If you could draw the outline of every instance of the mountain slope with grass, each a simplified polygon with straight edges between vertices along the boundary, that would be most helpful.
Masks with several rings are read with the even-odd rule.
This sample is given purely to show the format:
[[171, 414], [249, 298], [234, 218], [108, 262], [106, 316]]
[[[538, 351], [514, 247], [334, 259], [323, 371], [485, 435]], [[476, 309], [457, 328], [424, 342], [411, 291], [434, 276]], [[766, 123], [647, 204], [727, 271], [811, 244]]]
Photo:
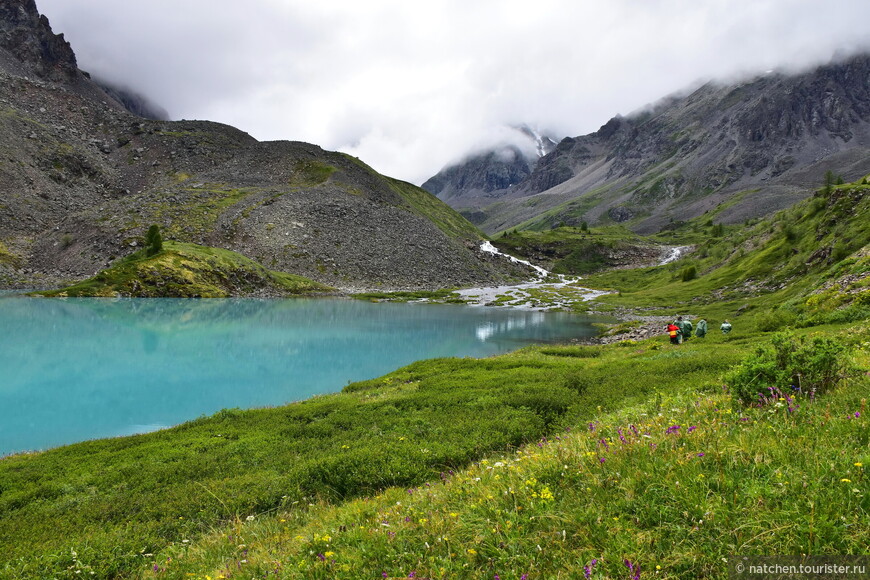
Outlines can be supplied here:
[[588, 276], [582, 283], [599, 288], [618, 288], [620, 292], [600, 299], [614, 306], [674, 306], [685, 311], [702, 312], [709, 308], [721, 312], [716, 316], [738, 316], [754, 310], [761, 316], [754, 322], [767, 331], [786, 326], [809, 326], [823, 322], [843, 322], [866, 318], [870, 312], [870, 230], [866, 226], [870, 208], [870, 186], [865, 178], [857, 182], [829, 186], [816, 191], [813, 197], [771, 217], [738, 227], [724, 227], [709, 220], [697, 220], [656, 239], [693, 245], [694, 249], [679, 260], [664, 266], [630, 271], [614, 271]]
[[259, 142], [239, 129], [213, 122], [152, 120], [136, 117], [77, 67], [72, 47], [53, 31], [32, 0], [13, 0], [0, 7], [0, 185], [0, 242], [14, 259], [4, 261], [0, 285], [13, 288], [60, 287], [85, 279], [138, 249], [148, 227], [156, 223], [168, 240], [235, 251], [271, 269], [303, 276], [343, 289], [425, 289], [500, 282], [525, 273], [478, 250], [483, 234], [445, 204], [420, 188], [383, 176], [359, 160], [309, 144], [289, 141]]

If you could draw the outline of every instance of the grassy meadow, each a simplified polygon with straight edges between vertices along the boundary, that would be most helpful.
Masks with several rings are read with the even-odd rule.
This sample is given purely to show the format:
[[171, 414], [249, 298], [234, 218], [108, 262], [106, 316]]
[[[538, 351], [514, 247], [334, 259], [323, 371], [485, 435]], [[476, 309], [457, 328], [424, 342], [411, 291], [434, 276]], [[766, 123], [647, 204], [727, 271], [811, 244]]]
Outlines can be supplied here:
[[[707, 337], [672, 346], [665, 335], [607, 345], [535, 346], [490, 359], [436, 359], [420, 361], [376, 379], [349, 385], [340, 392], [277, 408], [225, 411], [156, 433], [90, 442], [0, 459], [0, 578], [159, 578], [212, 580], [234, 578], [480, 578], [501, 579], [608, 578], [727, 578], [735, 555], [867, 555], [870, 544], [870, 507], [866, 471], [870, 458], [867, 398], [870, 385], [870, 328], [865, 185], [843, 184], [773, 218], [738, 228], [696, 221], [677, 234], [694, 241], [696, 251], [675, 263], [648, 269], [603, 272], [582, 281], [614, 292], [596, 300], [596, 310], [708, 317], [711, 327]], [[735, 324], [733, 332], [723, 335], [716, 324], [727, 317]]]

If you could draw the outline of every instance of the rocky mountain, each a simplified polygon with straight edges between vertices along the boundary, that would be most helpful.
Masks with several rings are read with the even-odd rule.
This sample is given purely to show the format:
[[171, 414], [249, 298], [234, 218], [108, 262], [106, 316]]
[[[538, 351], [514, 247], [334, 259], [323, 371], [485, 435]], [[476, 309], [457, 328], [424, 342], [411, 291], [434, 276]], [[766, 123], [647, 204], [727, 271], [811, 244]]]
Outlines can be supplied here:
[[519, 226], [541, 229], [563, 224], [620, 222], [641, 233], [653, 233], [678, 222], [710, 212], [714, 220], [733, 224], [787, 207], [811, 194], [806, 184], [821, 184], [827, 170], [851, 180], [870, 173], [870, 55], [860, 55], [796, 75], [771, 72], [738, 84], [708, 83], [686, 94], [671, 96], [641, 112], [611, 119], [595, 133], [562, 140], [521, 182], [488, 193], [488, 198], [477, 198], [462, 211], [489, 233]]
[[141, 246], [149, 225], [158, 224], [167, 239], [236, 251], [270, 269], [297, 274], [337, 288], [423, 288], [496, 282], [521, 273], [478, 249], [482, 234], [436, 197], [412, 185], [380, 175], [356, 158], [297, 142], [260, 142], [234, 127], [203, 121], [154, 121], [136, 116], [77, 67], [72, 47], [37, 12], [34, 0], [7, 0], [0, 4], [0, 285], [49, 287], [86, 278]]
[[449, 165], [424, 183], [422, 187], [456, 208], [477, 206], [488, 203], [499, 196], [498, 192], [502, 192], [528, 178], [540, 159], [555, 148], [556, 143], [551, 137], [539, 134], [527, 126], [511, 127], [512, 142], [499, 145], [474, 154], [461, 162]]

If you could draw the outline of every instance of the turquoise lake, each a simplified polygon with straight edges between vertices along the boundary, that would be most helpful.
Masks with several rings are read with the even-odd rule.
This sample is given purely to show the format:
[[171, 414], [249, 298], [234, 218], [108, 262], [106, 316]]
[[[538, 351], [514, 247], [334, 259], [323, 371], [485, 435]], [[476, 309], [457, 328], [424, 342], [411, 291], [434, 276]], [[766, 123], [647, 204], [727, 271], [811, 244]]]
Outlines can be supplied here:
[[129, 435], [167, 427], [227, 408], [271, 407], [321, 394], [339, 391], [350, 382], [373, 378], [420, 359], [451, 356], [483, 357], [510, 351], [532, 343], [547, 343], [596, 334], [589, 318], [570, 314], [450, 305], [375, 303], [343, 299], [260, 300], [252, 299], [36, 299], [8, 296], [0, 300], [0, 455], [48, 448], [88, 439]]

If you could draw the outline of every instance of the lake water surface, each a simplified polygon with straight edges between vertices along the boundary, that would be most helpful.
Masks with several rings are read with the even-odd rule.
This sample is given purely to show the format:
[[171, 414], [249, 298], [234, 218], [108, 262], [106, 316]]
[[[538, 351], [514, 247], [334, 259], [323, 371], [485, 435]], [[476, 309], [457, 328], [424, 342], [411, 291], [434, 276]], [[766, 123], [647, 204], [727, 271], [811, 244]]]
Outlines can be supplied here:
[[43, 449], [82, 440], [141, 433], [173, 425], [226, 408], [248, 408], [278, 405], [341, 389], [350, 382], [373, 378], [420, 359], [449, 356], [483, 357], [513, 350], [531, 343], [551, 342], [595, 334], [590, 318], [569, 314], [465, 306], [376, 303], [339, 299], [260, 300], [244, 299], [38, 299], [10, 296], [0, 297], [0, 455], [27, 450]]

